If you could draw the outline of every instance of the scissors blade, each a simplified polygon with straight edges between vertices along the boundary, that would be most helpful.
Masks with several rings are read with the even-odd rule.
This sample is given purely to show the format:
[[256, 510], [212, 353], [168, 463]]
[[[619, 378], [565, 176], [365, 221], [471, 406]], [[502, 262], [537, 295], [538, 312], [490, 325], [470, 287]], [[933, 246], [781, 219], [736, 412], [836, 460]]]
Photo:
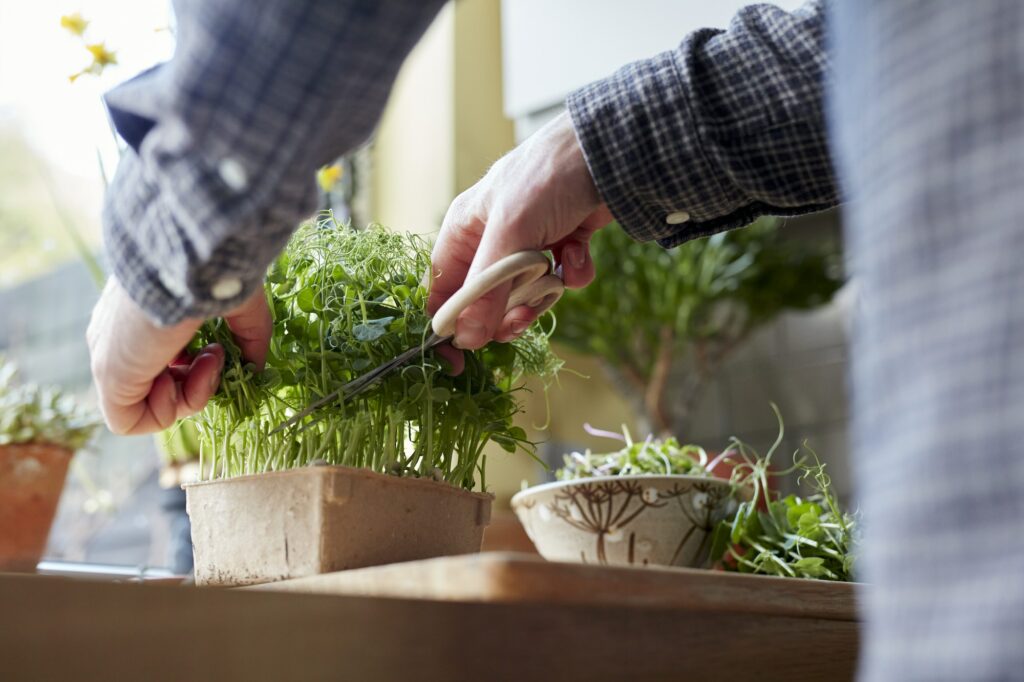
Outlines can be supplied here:
[[374, 368], [320, 398], [273, 429], [268, 435], [273, 435], [296, 424], [320, 408], [340, 398], [344, 402], [362, 393], [383, 377], [395, 369], [405, 364], [424, 352], [448, 340], [451, 337], [440, 337], [434, 333], [423, 343], [405, 351], [393, 359]]
[[296, 424], [309, 415], [318, 409], [332, 402], [343, 395], [346, 385], [339, 388], [331, 392], [312, 403], [302, 410], [286, 420], [270, 431], [268, 435], [273, 435], [282, 431]]

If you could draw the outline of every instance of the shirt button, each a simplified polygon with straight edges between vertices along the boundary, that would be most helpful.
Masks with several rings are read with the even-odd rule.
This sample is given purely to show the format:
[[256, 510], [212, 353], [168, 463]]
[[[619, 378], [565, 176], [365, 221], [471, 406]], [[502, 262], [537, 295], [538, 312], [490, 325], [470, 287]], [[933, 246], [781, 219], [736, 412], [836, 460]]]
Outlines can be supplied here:
[[242, 292], [243, 285], [240, 279], [236, 277], [224, 277], [216, 282], [211, 289], [211, 293], [214, 298], [218, 300], [225, 300], [233, 298]]
[[668, 214], [665, 219], [665, 222], [670, 225], [677, 225], [689, 221], [690, 217], [689, 213], [684, 211], [677, 211]]
[[237, 160], [233, 158], [225, 158], [218, 164], [218, 174], [227, 187], [236, 192], [241, 192], [248, 188], [248, 179], [245, 167]]

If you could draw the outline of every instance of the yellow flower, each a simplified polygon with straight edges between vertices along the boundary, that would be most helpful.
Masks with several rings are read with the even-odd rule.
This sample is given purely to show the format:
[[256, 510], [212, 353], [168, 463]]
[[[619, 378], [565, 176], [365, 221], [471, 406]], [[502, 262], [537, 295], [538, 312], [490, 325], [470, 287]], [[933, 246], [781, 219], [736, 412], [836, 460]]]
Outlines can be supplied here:
[[324, 192], [330, 192], [335, 186], [342, 176], [344, 172], [339, 164], [333, 164], [333, 165], [321, 167], [317, 172], [316, 177], [317, 182]]
[[107, 49], [104, 42], [103, 43], [87, 44], [86, 48], [92, 57], [92, 61], [88, 66], [77, 73], [70, 76], [69, 78], [72, 83], [82, 75], [89, 74], [97, 76], [101, 75], [105, 67], [117, 64], [116, 53]]
[[93, 55], [93, 67], [98, 67], [100, 72], [107, 65], [117, 64], [116, 53], [107, 49], [104, 42], [86, 45], [86, 49]]
[[60, 20], [61, 27], [73, 34], [80, 37], [84, 34], [89, 23], [80, 13], [73, 13], [75, 14], [63, 15]]

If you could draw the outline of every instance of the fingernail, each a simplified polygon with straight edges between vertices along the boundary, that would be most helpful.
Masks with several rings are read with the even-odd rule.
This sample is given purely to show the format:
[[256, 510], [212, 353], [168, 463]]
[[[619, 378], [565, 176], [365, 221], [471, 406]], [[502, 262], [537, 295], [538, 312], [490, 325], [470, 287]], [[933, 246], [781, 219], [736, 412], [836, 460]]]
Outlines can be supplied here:
[[569, 244], [564, 248], [563, 253], [566, 259], [573, 268], [582, 268], [585, 264], [585, 260], [586, 256], [584, 248], [580, 245], [576, 244]]
[[172, 379], [172, 392], [171, 396], [172, 402], [176, 404], [179, 402], [181, 395], [181, 388], [180, 384]]
[[486, 330], [483, 324], [473, 319], [464, 319], [458, 321], [456, 335], [452, 343], [457, 348], [464, 349], [474, 347], [478, 347], [484, 343], [486, 334]]

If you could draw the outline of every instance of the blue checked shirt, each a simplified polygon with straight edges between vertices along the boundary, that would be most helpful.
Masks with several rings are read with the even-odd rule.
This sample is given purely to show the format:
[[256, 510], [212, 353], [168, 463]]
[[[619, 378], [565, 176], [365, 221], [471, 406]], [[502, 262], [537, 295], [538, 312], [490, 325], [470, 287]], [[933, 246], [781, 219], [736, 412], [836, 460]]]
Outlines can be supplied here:
[[283, 247], [294, 228], [315, 206], [314, 170], [366, 140], [373, 130], [402, 61], [441, 7], [444, 0], [266, 0], [255, 4], [241, 0], [176, 0], [177, 42], [174, 58], [110, 92], [105, 98], [114, 123], [131, 148], [122, 160], [104, 205], [104, 241], [111, 268], [130, 296], [159, 323], [172, 324], [186, 317], [207, 318], [237, 305], [260, 284], [270, 262]]
[[[674, 50], [631, 65], [568, 96], [567, 105], [598, 190], [629, 234], [668, 246], [747, 223], [762, 214], [796, 214], [828, 208], [846, 197], [846, 250], [860, 296], [853, 343], [854, 467], [866, 527], [860, 577], [872, 586], [863, 602], [862, 680], [1024, 680], [1024, 188], [1024, 5], [1016, 0], [845, 1], [826, 8], [815, 2], [792, 14], [767, 5], [747, 7], [726, 30], [698, 30]], [[174, 60], [109, 94], [111, 113], [131, 147], [108, 197], [105, 218], [107, 248], [116, 273], [132, 297], [161, 322], [219, 313], [253, 289], [300, 217], [312, 208], [312, 170], [363, 140], [372, 130], [399, 64], [442, 3], [405, 1], [277, 0], [254, 11], [240, 1], [179, 0], [179, 46]]]

